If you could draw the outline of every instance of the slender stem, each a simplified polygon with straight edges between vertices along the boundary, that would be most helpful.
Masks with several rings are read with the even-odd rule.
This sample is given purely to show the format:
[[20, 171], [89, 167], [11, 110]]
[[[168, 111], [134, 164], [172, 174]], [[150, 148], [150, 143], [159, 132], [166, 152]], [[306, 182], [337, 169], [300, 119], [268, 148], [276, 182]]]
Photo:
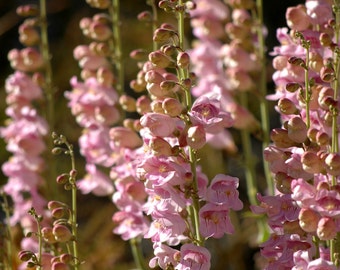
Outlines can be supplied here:
[[139, 270], [147, 270], [148, 268], [146, 264], [142, 253], [141, 252], [141, 239], [139, 238], [133, 238], [131, 239], [130, 240], [130, 245], [131, 247], [134, 260]]
[[[54, 130], [55, 120], [54, 98], [53, 81], [52, 68], [50, 58], [49, 44], [48, 35], [47, 14], [46, 7], [46, 0], [40, 0], [40, 16], [41, 38], [41, 51], [44, 61], [44, 74], [45, 80], [44, 89], [46, 97], [47, 105], [47, 113], [46, 118], [51, 130]], [[48, 173], [51, 179], [56, 179], [56, 168], [55, 163], [51, 155], [48, 153], [48, 161], [49, 171]], [[55, 181], [50, 181], [48, 185], [45, 185], [49, 188], [48, 192], [51, 197], [56, 197], [56, 190], [57, 190]], [[48, 149], [53, 149], [53, 141], [49, 135], [48, 137]]]
[[[257, 14], [257, 26], [258, 48], [258, 55], [261, 66], [260, 80], [259, 83], [261, 96], [260, 103], [260, 108], [262, 131], [262, 153], [269, 144], [270, 142], [269, 134], [270, 134], [269, 116], [268, 103], [266, 99], [267, 91], [267, 75], [266, 68], [265, 45], [265, 41], [263, 33], [263, 0], [256, 0]], [[269, 164], [267, 162], [263, 162], [264, 172], [266, 180], [267, 186], [267, 190], [269, 195], [274, 195], [274, 187], [273, 182], [272, 175], [269, 168]]]
[[[74, 269], [77, 270], [79, 265], [78, 260], [78, 255], [77, 240], [78, 242], [77, 235], [77, 189], [75, 176], [71, 175], [70, 176], [70, 183], [72, 187], [71, 191], [72, 193], [72, 212], [71, 216], [72, 230], [72, 234], [75, 239], [74, 239], [72, 243], [73, 247], [73, 255], [75, 259], [75, 264]], [[71, 172], [75, 172], [76, 171], [75, 164], [75, 159], [74, 155], [73, 146], [66, 141], [65, 143], [69, 151], [69, 153], [71, 160], [71, 168], [72, 168]]]
[[[241, 135], [243, 151], [245, 160], [245, 165], [246, 169], [245, 169], [247, 188], [248, 198], [251, 205], [256, 205], [257, 203], [256, 196], [257, 192], [256, 181], [255, 165], [253, 161], [254, 159], [251, 157], [253, 156], [252, 152], [251, 141], [249, 132], [245, 129], [241, 129]], [[240, 95], [240, 103], [243, 107], [247, 107], [248, 106], [248, 102], [247, 93], [242, 92]]]
[[305, 72], [305, 101], [306, 109], [305, 107], [306, 117], [306, 123], [308, 129], [310, 126], [310, 99], [311, 95], [309, 79], [309, 68], [308, 70], [309, 64], [309, 46], [306, 46], [306, 58], [305, 65], [306, 63]]
[[112, 0], [112, 4], [109, 8], [109, 12], [112, 19], [113, 35], [113, 44], [114, 56], [113, 63], [118, 79], [116, 83], [116, 89], [119, 94], [122, 95], [124, 91], [124, 68], [122, 56], [121, 32], [120, 27], [121, 27], [120, 12], [120, 0]]
[[[199, 222], [199, 210], [200, 208], [199, 199], [197, 195], [198, 192], [196, 167], [197, 159], [196, 152], [189, 146], [189, 157], [192, 175], [193, 175], [193, 192], [192, 196], [193, 204], [191, 205], [192, 211], [188, 211], [194, 215], [191, 216], [195, 232], [196, 241], [197, 241], [196, 245], [203, 245], [204, 241], [200, 233], [199, 228], [200, 227]], [[179, 9], [177, 13], [178, 17], [177, 19], [178, 23], [178, 29], [179, 43], [178, 45], [181, 50], [184, 50], [184, 10], [181, 10], [181, 7], [183, 7], [183, 0], [179, 0], [178, 3]], [[185, 88], [185, 103], [188, 110], [190, 110], [192, 105], [192, 101], [190, 89]], [[179, 68], [179, 82], [187, 78], [189, 73], [187, 69]]]
[[[155, 2], [155, 0], [147, 0], [147, 4], [151, 6], [152, 10], [152, 33], [154, 33], [158, 26], [158, 11], [157, 6]], [[153, 51], [156, 51], [158, 48], [158, 46], [157, 42], [153, 41]]]
[[[335, 153], [339, 153], [338, 130], [338, 108], [332, 108], [332, 139], [331, 152]], [[337, 101], [339, 100], [339, 90], [340, 68], [340, 51], [335, 51], [333, 55], [334, 61], [334, 67], [336, 78], [332, 85], [334, 90], [334, 94], [333, 98]], [[339, 267], [340, 263], [340, 233], [337, 233], [336, 237], [330, 241], [330, 253], [331, 261], [336, 265], [334, 266]], [[335, 18], [336, 22], [334, 32], [335, 30], [335, 36], [336, 44], [339, 44], [340, 34], [340, 0], [333, 0], [333, 10], [335, 14]], [[332, 178], [332, 185], [336, 187], [337, 180], [334, 175]]]

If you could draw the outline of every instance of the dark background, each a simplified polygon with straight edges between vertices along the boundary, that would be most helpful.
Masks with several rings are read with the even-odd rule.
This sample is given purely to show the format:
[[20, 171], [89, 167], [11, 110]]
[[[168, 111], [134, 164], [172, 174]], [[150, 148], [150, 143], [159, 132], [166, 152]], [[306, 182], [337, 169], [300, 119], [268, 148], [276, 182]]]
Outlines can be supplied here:
[[[76, 62], [73, 58], [73, 48], [80, 44], [88, 44], [89, 40], [83, 37], [78, 25], [81, 18], [91, 16], [99, 11], [88, 6], [84, 0], [47, 0], [48, 6], [49, 38], [53, 69], [54, 84], [57, 88], [55, 97], [57, 112], [56, 131], [64, 134], [72, 142], [76, 143], [81, 131], [75, 122], [67, 107], [63, 92], [70, 89], [69, 81], [72, 76], [79, 76], [80, 70]], [[119, 237], [112, 234], [113, 225], [111, 219], [114, 208], [109, 198], [98, 198], [88, 195], [79, 197], [80, 204], [86, 206], [80, 209], [81, 231], [82, 236], [81, 243], [82, 255], [86, 257], [87, 262], [82, 269], [130, 269], [134, 268], [127, 243], [121, 241]], [[9, 0], [0, 0], [0, 127], [4, 124], [6, 117], [4, 111], [6, 106], [4, 84], [6, 77], [13, 72], [7, 59], [7, 54], [10, 49], [22, 47], [18, 40], [18, 27], [23, 19], [14, 12], [19, 5], [38, 2], [23, 0], [19, 1]], [[128, 56], [130, 51], [140, 47], [149, 48], [149, 42], [152, 34], [150, 28], [136, 21], [137, 14], [144, 10], [149, 9], [144, 0], [123, 0], [121, 6], [123, 52], [125, 64], [126, 86], [130, 85], [129, 81], [135, 77], [138, 71], [135, 62], [131, 61]], [[232, 235], [227, 241], [224, 237], [221, 241], [208, 242], [209, 247], [214, 250], [213, 255], [224, 260], [216, 261], [213, 269], [254, 269], [257, 248], [247, 244], [250, 240], [236, 239]], [[268, 35], [266, 43], [269, 53], [276, 44], [276, 28], [286, 26], [285, 17], [286, 8], [304, 2], [290, 0], [280, 1], [264, 0], [264, 22], [268, 29]], [[0, 139], [0, 165], [11, 156], [6, 152], [4, 142]], [[255, 224], [245, 221], [247, 229], [243, 237], [253, 237]], [[0, 186], [6, 182], [5, 176], [0, 172]], [[59, 160], [59, 169], [63, 170], [66, 165]], [[274, 91], [274, 86], [269, 83], [269, 91]], [[150, 246], [144, 242], [146, 250], [150, 252]], [[80, 158], [79, 165], [81, 168], [83, 164]], [[268, 63], [272, 59], [268, 55]], [[273, 116], [275, 122], [276, 116]]]

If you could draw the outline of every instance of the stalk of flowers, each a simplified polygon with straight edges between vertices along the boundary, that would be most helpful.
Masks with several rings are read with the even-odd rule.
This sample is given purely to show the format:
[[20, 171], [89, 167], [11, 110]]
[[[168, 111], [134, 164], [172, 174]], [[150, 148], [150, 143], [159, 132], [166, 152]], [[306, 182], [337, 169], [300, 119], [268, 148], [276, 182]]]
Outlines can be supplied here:
[[[196, 152], [206, 144], [206, 134], [217, 134], [234, 123], [231, 115], [220, 108], [220, 102], [217, 96], [204, 95], [192, 104], [191, 97], [190, 59], [183, 46], [183, 28], [184, 16], [193, 3], [178, 1], [161, 1], [158, 5], [166, 11], [176, 13], [178, 18], [178, 30], [169, 24], [163, 24], [155, 30], [153, 40], [162, 46], [149, 54], [149, 60], [143, 64], [143, 68], [137, 80], [131, 85], [141, 91], [145, 86], [149, 94], [137, 99], [137, 110], [143, 115], [136, 125], [144, 144], [144, 150], [139, 149], [135, 159], [127, 163], [136, 173], [126, 175], [127, 169], [124, 163], [124, 171], [119, 167], [113, 168], [114, 176], [120, 178], [123, 186], [116, 186], [118, 191], [114, 195], [114, 202], [124, 209], [114, 215], [114, 221], [120, 223], [115, 232], [121, 234], [123, 238], [128, 239], [142, 233], [153, 242], [155, 256], [149, 263], [150, 268], [159, 266], [163, 269], [184, 269], [188, 266], [192, 269], [210, 269], [210, 253], [204, 246], [205, 238], [220, 238], [226, 233], [234, 233], [229, 217], [230, 209], [239, 210], [243, 207], [237, 193], [238, 179], [227, 175], [217, 175], [208, 186], [208, 178], [200, 171], [196, 158]], [[131, 212], [136, 212], [141, 204], [145, 214], [151, 218], [151, 222], [146, 231], [142, 222], [136, 223], [136, 219], [122, 219], [131, 216]], [[119, 145], [126, 145], [126, 137], [119, 134], [126, 129], [111, 128], [112, 139]], [[136, 180], [144, 182], [146, 192], [137, 197], [134, 191], [138, 185]], [[131, 197], [136, 199], [131, 205]], [[168, 71], [175, 70], [177, 75]], [[133, 134], [135, 143], [138, 139]], [[180, 245], [179, 250], [173, 247]], [[147, 202], [143, 203], [147, 194]]]
[[286, 12], [287, 25], [291, 28], [278, 29], [277, 36], [282, 46], [275, 47], [273, 65], [276, 70], [273, 76], [277, 93], [269, 98], [278, 99], [277, 111], [281, 114], [282, 127], [273, 129], [270, 135], [273, 143], [264, 153], [275, 179], [276, 196], [258, 196], [261, 205], [252, 207], [254, 212], [266, 214], [272, 234], [269, 240], [262, 244], [261, 254], [268, 260], [265, 269], [321, 269], [337, 269], [339, 265], [338, 255], [339, 223], [339, 164], [338, 125], [339, 71], [339, 2], [310, 0], [303, 5], [288, 8]]
[[[47, 203], [41, 194], [41, 190], [47, 191], [42, 175], [45, 167], [45, 163], [42, 157], [46, 147], [44, 138], [47, 134], [48, 130], [48, 124], [40, 115], [35, 103], [39, 104], [43, 97], [42, 85], [44, 85], [44, 68], [46, 63], [44, 58], [41, 53], [37, 48], [40, 43], [40, 35], [38, 34], [39, 20], [39, 11], [37, 7], [33, 5], [18, 6], [17, 13], [26, 18], [23, 23], [19, 28], [19, 38], [23, 45], [28, 46], [21, 49], [13, 49], [8, 53], [8, 58], [15, 72], [6, 79], [5, 88], [7, 93], [6, 102], [7, 103], [6, 114], [9, 118], [7, 119], [6, 126], [0, 129], [0, 134], [7, 144], [6, 148], [12, 155], [9, 160], [2, 165], [2, 171], [8, 178], [7, 183], [2, 187], [2, 191], [11, 198], [13, 205], [13, 211], [8, 226], [13, 226], [20, 223], [24, 233], [36, 231], [36, 224], [33, 218], [29, 215], [28, 211], [33, 208], [42, 215], [45, 215], [44, 205]], [[21, 242], [21, 248], [38, 252], [40, 249], [36, 238], [24, 238]], [[46, 215], [45, 222], [49, 219]], [[10, 257], [10, 262], [14, 259]]]
[[[262, 135], [268, 128], [268, 118], [266, 110], [267, 106], [265, 100], [266, 80], [263, 81], [265, 65], [263, 42], [263, 27], [257, 13], [261, 13], [261, 5], [255, 6], [254, 1], [245, 1], [241, 3], [233, 1], [213, 1], [195, 0], [197, 8], [191, 11], [191, 24], [196, 38], [194, 48], [190, 51], [193, 59], [193, 68], [198, 78], [198, 83], [193, 89], [193, 94], [198, 97], [205, 92], [212, 91], [221, 96], [221, 107], [231, 113], [235, 121], [233, 126], [240, 131], [244, 162], [246, 169], [246, 174], [248, 197], [252, 204], [256, 203], [255, 163], [251, 141], [251, 135], [261, 139], [266, 146], [268, 136]], [[217, 138], [213, 136], [210, 141], [214, 147], [228, 149], [232, 152], [238, 151], [227, 130]], [[261, 112], [261, 125], [252, 112], [249, 100], [255, 98], [259, 100]], [[267, 188], [271, 190], [270, 183]]]
[[113, 47], [113, 40], [112, 19], [108, 11], [113, 12], [111, 3], [107, 1], [97, 3], [97, 1], [89, 1], [88, 5], [104, 11], [96, 14], [91, 18], [87, 17], [80, 20], [80, 27], [84, 35], [92, 41], [87, 45], [78, 45], [74, 50], [74, 57], [82, 68], [81, 75], [83, 81], [79, 81], [76, 77], [73, 77], [70, 82], [73, 89], [64, 94], [69, 101], [68, 105], [77, 122], [83, 129], [81, 137], [79, 138], [80, 152], [86, 159], [86, 168], [87, 174], [78, 184], [79, 189], [84, 193], [91, 192], [99, 196], [109, 195], [113, 193], [113, 188], [110, 178], [100, 171], [100, 167], [109, 167], [113, 165], [119, 155], [113, 157], [110, 147], [109, 128], [120, 120], [121, 115], [118, 103], [119, 97], [117, 92], [113, 85], [120, 85], [113, 72], [113, 63], [117, 61]]

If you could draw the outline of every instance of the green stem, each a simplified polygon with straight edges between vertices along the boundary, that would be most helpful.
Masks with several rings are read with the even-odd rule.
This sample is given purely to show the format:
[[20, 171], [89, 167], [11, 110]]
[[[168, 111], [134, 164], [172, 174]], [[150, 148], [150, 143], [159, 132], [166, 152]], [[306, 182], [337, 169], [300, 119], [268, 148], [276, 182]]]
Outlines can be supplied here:
[[[270, 132], [269, 115], [268, 103], [266, 99], [267, 91], [267, 77], [266, 66], [265, 45], [265, 41], [263, 33], [263, 0], [256, 0], [257, 14], [257, 34], [259, 46], [258, 49], [258, 55], [261, 66], [260, 80], [259, 83], [261, 96], [260, 101], [260, 109], [262, 130], [262, 134], [263, 138], [262, 143], [262, 153], [269, 144], [270, 142], [270, 138], [269, 136]], [[263, 162], [264, 172], [266, 180], [267, 186], [267, 190], [269, 195], [274, 195], [274, 187], [273, 182], [272, 175], [270, 171], [268, 162]]]
[[[193, 224], [195, 232], [196, 244], [199, 245], [203, 245], [204, 241], [200, 233], [199, 228], [200, 227], [199, 222], [199, 211], [200, 207], [198, 195], [197, 177], [196, 170], [197, 157], [195, 151], [189, 146], [189, 157], [192, 175], [193, 175], [193, 192], [192, 196], [193, 204], [190, 206], [193, 210], [188, 212], [194, 214], [191, 217]], [[178, 0], [179, 11], [177, 12], [178, 16], [178, 29], [179, 43], [178, 45], [180, 49], [184, 51], [184, 11], [180, 8], [184, 5], [182, 0]], [[192, 101], [190, 89], [185, 88], [185, 104], [189, 112], [192, 106]], [[189, 75], [188, 69], [179, 68], [179, 80], [180, 82], [188, 78], [188, 73]]]
[[[332, 108], [332, 139], [331, 152], [335, 153], [339, 153], [338, 130], [338, 108]], [[337, 233], [336, 237], [330, 241], [330, 253], [331, 261], [335, 264], [336, 268], [340, 266], [340, 233]], [[333, 54], [334, 62], [334, 67], [336, 78], [332, 85], [334, 90], [334, 94], [333, 98], [337, 101], [339, 100], [339, 90], [340, 68], [340, 52], [338, 51]], [[335, 18], [336, 22], [334, 32], [335, 30], [335, 36], [336, 44], [339, 44], [340, 34], [340, 0], [333, 0], [333, 10], [335, 14]], [[332, 185], [336, 187], [337, 180], [334, 175], [332, 178]]]
[[[74, 239], [72, 243], [73, 251], [73, 255], [75, 259], [74, 265], [74, 269], [77, 270], [79, 265], [78, 252], [77, 243], [78, 239], [77, 234], [77, 189], [75, 176], [71, 175], [70, 176], [70, 182], [72, 189], [71, 188], [72, 196], [72, 212], [71, 216], [72, 232]], [[75, 163], [75, 159], [74, 155], [73, 146], [66, 141], [65, 143], [69, 151], [69, 153], [71, 160], [71, 168], [72, 168], [71, 172], [75, 172], [76, 170]]]
[[139, 238], [134, 238], [130, 239], [130, 244], [132, 251], [133, 257], [137, 267], [141, 270], [147, 270], [148, 268], [145, 262], [143, 254], [141, 252], [141, 239]]
[[120, 27], [121, 27], [120, 12], [120, 1], [118, 0], [112, 0], [112, 4], [109, 8], [109, 13], [112, 19], [113, 35], [113, 45], [114, 55], [113, 64], [115, 68], [115, 74], [117, 75], [118, 79], [116, 85], [116, 89], [117, 91], [121, 96], [124, 92], [124, 68], [122, 56], [121, 32]]
[[[255, 178], [256, 178], [255, 165], [253, 161], [254, 159], [251, 157], [253, 156], [252, 151], [250, 134], [249, 134], [248, 130], [242, 128], [241, 133], [241, 137], [244, 157], [245, 159], [245, 169], [247, 188], [248, 198], [251, 205], [257, 205], [257, 200], [256, 198], [257, 190]], [[242, 92], [240, 95], [240, 104], [247, 109], [248, 103], [247, 93]]]
[[308, 129], [310, 126], [310, 99], [311, 93], [310, 89], [309, 76], [309, 68], [308, 70], [309, 64], [309, 46], [306, 46], [306, 58], [305, 65], [306, 63], [305, 72], [305, 99], [306, 109], [305, 107], [306, 115], [306, 123]]
[[[158, 11], [157, 6], [155, 2], [155, 0], [147, 0], [147, 4], [149, 4], [151, 6], [152, 10], [152, 32], [153, 34], [156, 30], [158, 26]], [[156, 51], [158, 48], [158, 46], [157, 42], [153, 41], [153, 51]]]
[[[42, 56], [44, 60], [44, 75], [45, 79], [44, 88], [47, 104], [47, 113], [46, 118], [51, 130], [54, 130], [55, 120], [54, 97], [53, 83], [52, 68], [50, 58], [48, 34], [47, 16], [46, 9], [46, 0], [40, 0], [40, 16], [41, 38], [41, 50]], [[56, 179], [56, 167], [52, 155], [48, 154], [48, 162], [49, 170], [48, 174], [51, 179]], [[57, 187], [55, 181], [49, 181], [49, 184], [45, 186], [47, 186], [50, 197], [56, 198], [56, 193]], [[48, 139], [48, 149], [53, 149], [53, 141], [49, 135]]]

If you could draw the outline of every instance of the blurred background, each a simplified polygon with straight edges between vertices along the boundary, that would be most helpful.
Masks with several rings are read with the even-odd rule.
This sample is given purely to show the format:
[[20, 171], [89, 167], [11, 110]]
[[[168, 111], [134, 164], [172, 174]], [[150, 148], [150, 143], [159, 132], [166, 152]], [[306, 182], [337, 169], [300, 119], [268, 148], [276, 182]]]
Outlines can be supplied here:
[[[77, 63], [73, 58], [73, 49], [80, 44], [88, 44], [89, 40], [83, 36], [79, 28], [79, 22], [81, 18], [91, 16], [99, 11], [88, 6], [84, 0], [47, 0], [50, 49], [52, 55], [53, 79], [56, 90], [55, 98], [57, 111], [55, 131], [66, 136], [70, 142], [74, 144], [77, 154], [77, 141], [81, 131], [67, 107], [67, 103], [63, 93], [70, 89], [69, 79], [73, 76], [79, 76], [80, 70]], [[110, 198], [97, 197], [90, 195], [79, 195], [79, 235], [81, 257], [86, 261], [82, 269], [86, 270], [95, 269], [134, 269], [134, 265], [128, 244], [112, 233], [113, 226], [111, 218], [115, 210]], [[212, 269], [238, 270], [247, 269], [256, 269], [256, 262], [260, 265], [256, 240], [256, 227], [253, 219], [247, 218], [245, 214], [238, 216], [234, 215], [233, 220], [238, 232], [234, 235], [225, 237], [220, 240], [208, 241], [207, 245], [212, 251], [214, 263]], [[144, 0], [123, 0], [121, 4], [123, 59], [125, 66], [125, 72], [126, 88], [132, 79], [137, 75], [138, 69], [135, 62], [129, 58], [130, 51], [139, 48], [151, 49], [151, 27], [137, 21], [136, 17], [142, 11], [149, 9]], [[13, 72], [7, 59], [7, 52], [13, 48], [23, 48], [18, 39], [18, 27], [23, 19], [15, 14], [15, 10], [19, 5], [39, 2], [24, 0], [0, 0], [0, 126], [4, 126], [5, 117], [5, 96], [4, 84], [7, 77]], [[286, 26], [285, 17], [286, 8], [304, 2], [294, 0], [276, 1], [264, 0], [264, 21], [268, 30], [266, 42], [268, 53], [277, 44], [276, 37], [276, 28]], [[241, 183], [240, 194], [243, 201], [247, 201], [243, 169], [239, 156], [228, 157], [226, 153], [207, 148], [204, 155], [209, 158], [203, 161], [205, 168], [212, 174], [216, 174], [215, 166], [225, 169], [224, 173], [229, 173], [240, 178]], [[260, 143], [254, 138], [254, 154], [258, 157], [259, 177], [259, 187], [265, 188], [265, 180], [263, 179], [261, 162], [262, 152]], [[57, 157], [58, 174], [69, 170], [69, 161], [62, 157]], [[0, 139], [0, 165], [9, 158], [10, 154], [6, 151], [4, 142]], [[278, 117], [273, 109], [274, 104], [271, 104], [271, 123], [272, 127], [279, 125]], [[143, 244], [146, 258], [152, 257], [151, 245], [146, 240]], [[77, 166], [81, 176], [84, 166], [84, 160], [78, 155]], [[5, 177], [0, 171], [0, 186], [7, 182]], [[274, 92], [274, 85], [268, 82], [269, 92]], [[21, 236], [19, 230], [16, 234], [18, 243]], [[270, 59], [268, 55], [268, 65], [270, 70]], [[190, 38], [190, 27], [187, 30]]]

